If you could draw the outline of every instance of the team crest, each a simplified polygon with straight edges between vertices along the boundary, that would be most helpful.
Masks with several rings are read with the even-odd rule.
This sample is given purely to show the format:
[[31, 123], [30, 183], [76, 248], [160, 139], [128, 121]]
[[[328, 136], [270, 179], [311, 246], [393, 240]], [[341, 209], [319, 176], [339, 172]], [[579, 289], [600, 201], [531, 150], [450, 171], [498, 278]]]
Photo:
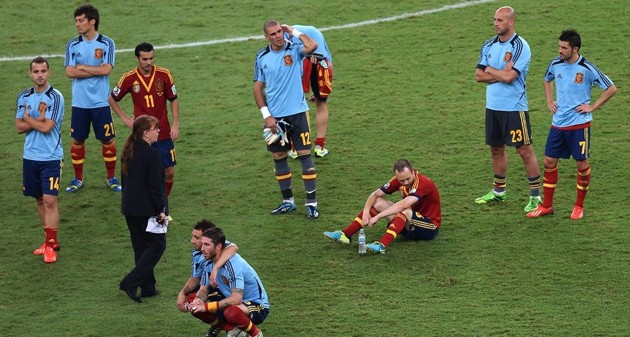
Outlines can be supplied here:
[[41, 114], [45, 114], [46, 111], [48, 106], [47, 106], [46, 102], [40, 102], [38, 108], [39, 113]]
[[512, 57], [512, 53], [510, 52], [506, 52], [504, 56], [504, 61], [506, 62], [510, 62]]
[[157, 95], [159, 96], [163, 96], [164, 86], [164, 82], [161, 80], [157, 80], [155, 85], [156, 87]]
[[229, 285], [229, 282], [227, 278], [223, 275], [221, 277], [222, 282], [226, 285]]
[[133, 86], [132, 87], [132, 91], [137, 94], [138, 93], [140, 92], [140, 84], [138, 82], [134, 82]]
[[288, 54], [284, 56], [284, 61], [286, 66], [290, 66], [293, 65], [293, 60], [291, 55], [289, 54]]
[[583, 79], [584, 75], [583, 73], [578, 73], [580, 72], [576, 73], [575, 79], [575, 83], [577, 84], [581, 84], [583, 83]]
[[94, 55], [95, 59], [102, 59], [103, 57], [103, 49], [99, 48], [97, 48], [96, 50], [95, 48]]

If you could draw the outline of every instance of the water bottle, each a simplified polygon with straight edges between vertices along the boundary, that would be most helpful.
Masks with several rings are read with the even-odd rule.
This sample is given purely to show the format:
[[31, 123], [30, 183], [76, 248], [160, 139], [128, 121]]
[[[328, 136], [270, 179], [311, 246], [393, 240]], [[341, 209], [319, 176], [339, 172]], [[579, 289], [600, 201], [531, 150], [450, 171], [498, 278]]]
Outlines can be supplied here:
[[366, 238], [365, 233], [363, 228], [361, 228], [358, 235], [358, 253], [361, 254], [365, 254], [366, 252]]

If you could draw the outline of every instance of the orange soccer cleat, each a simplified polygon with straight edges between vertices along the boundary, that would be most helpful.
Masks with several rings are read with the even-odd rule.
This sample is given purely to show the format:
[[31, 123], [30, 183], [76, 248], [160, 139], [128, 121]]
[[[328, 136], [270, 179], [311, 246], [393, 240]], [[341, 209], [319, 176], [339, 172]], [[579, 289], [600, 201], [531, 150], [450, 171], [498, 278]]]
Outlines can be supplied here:
[[[33, 251], [33, 254], [36, 255], [43, 255], [45, 251], [46, 243], [43, 243], [40, 247]], [[55, 243], [52, 247], [54, 251], [59, 251], [60, 249], [60, 245], [57, 243]]]
[[572, 213], [570, 217], [570, 218], [575, 220], [580, 219], [583, 217], [584, 208], [579, 206], [574, 206]]
[[51, 247], [49, 246], [45, 246], [43, 254], [45, 263], [52, 263], [56, 262], [57, 258], [57, 254], [55, 250]]
[[547, 208], [542, 206], [543, 205], [538, 205], [537, 208], [530, 212], [526, 214], [526, 217], [531, 218], [535, 218], [540, 217], [546, 215], [550, 215], [554, 214], [554, 211], [552, 207]]

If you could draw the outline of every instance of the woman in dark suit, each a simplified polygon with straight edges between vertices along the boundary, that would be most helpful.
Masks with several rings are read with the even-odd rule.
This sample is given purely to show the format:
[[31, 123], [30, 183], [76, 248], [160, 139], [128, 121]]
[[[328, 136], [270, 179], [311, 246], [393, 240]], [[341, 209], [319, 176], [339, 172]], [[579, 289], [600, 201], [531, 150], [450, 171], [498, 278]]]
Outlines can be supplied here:
[[[157, 119], [151, 116], [143, 115], [134, 120], [132, 133], [125, 142], [121, 158], [122, 183], [123, 187], [122, 196], [122, 213], [125, 217], [128, 227], [135, 257], [135, 266], [121, 281], [119, 286], [133, 301], [142, 302], [141, 297], [148, 297], [158, 295], [154, 273], [154, 268], [159, 261], [166, 247], [166, 233], [159, 234], [147, 232], [147, 226], [150, 218], [155, 217], [160, 224], [166, 220], [167, 200], [164, 183], [164, 171], [159, 150], [150, 146], [157, 141], [159, 132]], [[139, 297], [137, 293], [139, 287], [141, 291]]]

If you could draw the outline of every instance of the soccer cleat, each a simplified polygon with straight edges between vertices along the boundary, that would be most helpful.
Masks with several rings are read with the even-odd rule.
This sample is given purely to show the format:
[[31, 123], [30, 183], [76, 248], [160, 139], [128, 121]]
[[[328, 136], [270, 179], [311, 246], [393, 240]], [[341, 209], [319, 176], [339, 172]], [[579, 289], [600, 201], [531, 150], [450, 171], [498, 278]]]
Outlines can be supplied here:
[[328, 154], [329, 153], [328, 149], [322, 147], [318, 145], [316, 145], [314, 151], [316, 157], [322, 158]]
[[70, 184], [65, 190], [66, 192], [70, 192], [71, 193], [75, 192], [84, 186], [84, 185], [83, 181], [78, 179], [75, 177], [70, 183]]
[[579, 206], [574, 206], [572, 213], [570, 217], [571, 219], [575, 220], [583, 218], [583, 216], [584, 208]]
[[374, 241], [376, 242], [368, 244], [367, 243], [366, 248], [372, 251], [377, 254], [383, 254], [385, 253], [385, 249], [384, 245], [380, 242], [378, 241]]
[[287, 153], [289, 157], [293, 159], [297, 159], [298, 158], [298, 154], [295, 149], [292, 149], [287, 152]]
[[307, 212], [307, 218], [310, 219], [317, 219], [319, 216], [319, 212], [317, 206], [309, 205], [306, 206]]
[[208, 331], [208, 333], [203, 336], [206, 337], [218, 337], [221, 332], [223, 331], [222, 329], [217, 327], [211, 326]]
[[350, 239], [340, 230], [336, 230], [338, 231], [329, 232], [331, 231], [325, 231], [324, 234], [327, 238], [335, 242], [346, 244], [350, 244]]
[[542, 206], [543, 205], [538, 205], [536, 209], [526, 214], [526, 217], [531, 218], [535, 218], [540, 217], [546, 215], [550, 215], [554, 214], [554, 209], [551, 207], [547, 208]]
[[52, 263], [56, 262], [57, 258], [57, 254], [53, 248], [47, 245], [46, 245], [44, 249], [43, 255], [45, 264], [46, 263]]
[[107, 180], [107, 184], [110, 189], [115, 192], [121, 192], [122, 190], [122, 185], [121, 187], [119, 180], [115, 177], [113, 177]]
[[236, 327], [228, 332], [227, 331], [226, 337], [248, 337], [248, 334], [240, 329]]
[[540, 196], [535, 197], [530, 195], [529, 202], [524, 209], [525, 212], [530, 212], [534, 210], [538, 207], [538, 205], [542, 204], [542, 200]]
[[278, 207], [271, 211], [271, 214], [276, 215], [288, 213], [296, 210], [296, 206], [294, 203], [285, 201], [280, 205]]
[[[45, 247], [48, 245], [45, 243], [44, 243], [37, 249], [33, 251], [33, 254], [36, 255], [43, 255], [45, 251]], [[60, 249], [60, 245], [57, 243], [55, 243], [52, 247], [54, 251], [59, 251]]]
[[502, 202], [506, 200], [507, 200], [507, 192], [504, 192], [504, 193], [500, 195], [497, 194], [492, 190], [483, 196], [475, 199], [475, 203], [478, 204], [486, 204], [488, 203], [497, 201]]
[[259, 328], [259, 333], [256, 335], [252, 337], [264, 337], [262, 332]]

